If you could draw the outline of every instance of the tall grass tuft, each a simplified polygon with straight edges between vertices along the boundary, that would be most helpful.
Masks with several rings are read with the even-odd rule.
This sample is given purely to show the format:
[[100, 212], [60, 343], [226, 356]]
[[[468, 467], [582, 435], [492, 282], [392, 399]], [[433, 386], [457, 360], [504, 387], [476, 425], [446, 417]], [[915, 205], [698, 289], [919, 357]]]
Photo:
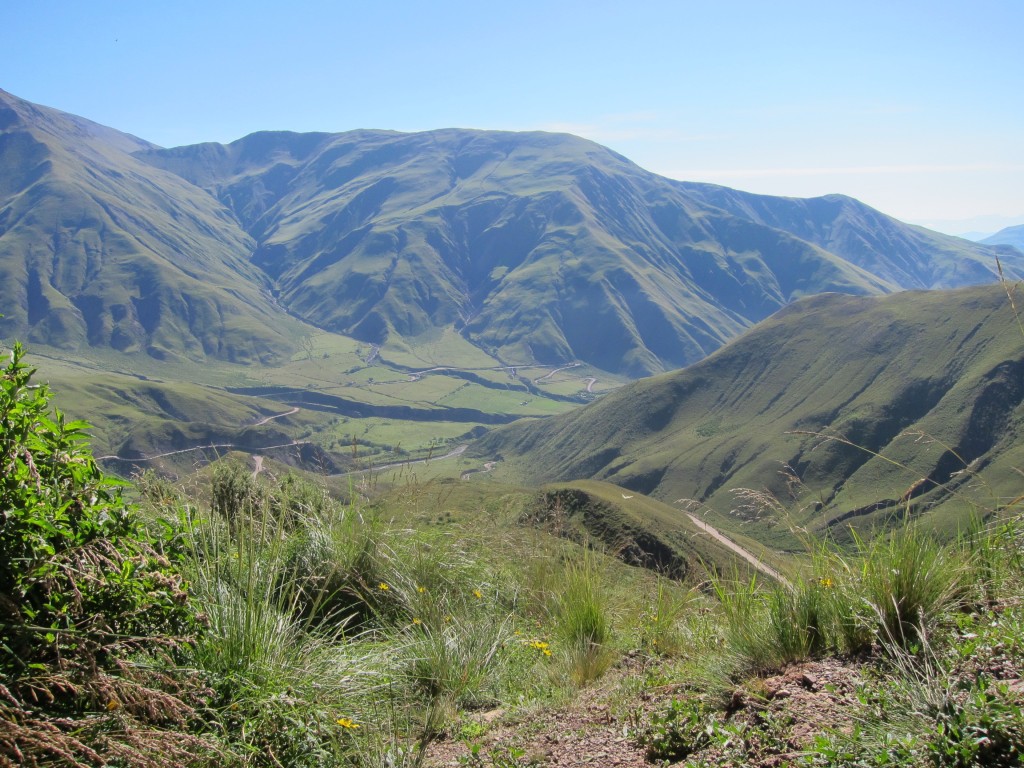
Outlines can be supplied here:
[[615, 653], [610, 644], [612, 637], [612, 620], [608, 595], [594, 552], [585, 548], [579, 556], [566, 562], [561, 578], [561, 585], [551, 603], [552, 618], [564, 668], [570, 680], [577, 685], [584, 685], [602, 676], [614, 661]]
[[943, 612], [949, 609], [962, 598], [963, 564], [950, 548], [944, 546], [911, 524], [894, 530], [888, 537], [877, 537], [869, 543], [859, 542], [859, 554], [864, 597], [876, 618], [879, 640], [885, 644], [908, 648], [917, 643]]
[[695, 591], [685, 590], [663, 578], [658, 578], [654, 598], [649, 609], [640, 616], [641, 624], [640, 629], [641, 641], [652, 653], [667, 657], [681, 656], [687, 648], [687, 639], [681, 627], [683, 620], [693, 609], [696, 599]]
[[447, 700], [456, 705], [473, 708], [495, 703], [504, 675], [508, 668], [509, 655], [506, 651], [513, 635], [510, 622], [483, 606], [479, 612], [464, 612], [445, 616], [440, 622], [416, 620], [407, 627], [403, 636], [403, 653], [407, 659], [401, 668], [415, 689], [430, 701]]
[[[234, 751], [261, 757], [257, 764], [307, 766], [336, 763], [353, 748], [352, 729], [363, 720], [380, 685], [388, 676], [386, 659], [373, 646], [346, 635], [347, 627], [339, 612], [325, 608], [334, 598], [335, 583], [324, 575], [341, 541], [322, 508], [282, 507], [273, 487], [245, 493], [237, 475], [225, 472], [217, 512], [206, 519], [194, 514], [190, 531], [190, 579], [195, 600], [208, 626], [191, 648], [191, 663], [211, 682], [213, 714]], [[295, 558], [312, 541], [320, 542], [317, 557]]]

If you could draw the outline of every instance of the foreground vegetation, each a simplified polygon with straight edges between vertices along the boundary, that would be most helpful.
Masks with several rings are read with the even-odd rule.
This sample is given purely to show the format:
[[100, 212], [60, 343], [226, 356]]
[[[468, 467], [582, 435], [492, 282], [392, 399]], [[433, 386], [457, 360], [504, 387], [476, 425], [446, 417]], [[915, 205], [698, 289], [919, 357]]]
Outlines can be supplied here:
[[[818, 541], [778, 584], [719, 569], [686, 585], [623, 564], [587, 541], [456, 518], [414, 527], [396, 505], [333, 498], [321, 488], [289, 474], [272, 477], [223, 461], [188, 495], [151, 474], [137, 479], [135, 506], [95, 467], [80, 425], [49, 412], [49, 392], [33, 385], [17, 345], [3, 374], [0, 402], [3, 526], [0, 535], [0, 765], [416, 766], [454, 761], [479, 766], [569, 764], [553, 739], [538, 748], [538, 734], [583, 700], [596, 707], [635, 761], [685, 761], [690, 765], [1019, 765], [1024, 736], [1020, 671], [1024, 661], [1024, 530], [1015, 501], [942, 543], [911, 523], [843, 549]], [[429, 496], [411, 485], [403, 501], [415, 508]]]

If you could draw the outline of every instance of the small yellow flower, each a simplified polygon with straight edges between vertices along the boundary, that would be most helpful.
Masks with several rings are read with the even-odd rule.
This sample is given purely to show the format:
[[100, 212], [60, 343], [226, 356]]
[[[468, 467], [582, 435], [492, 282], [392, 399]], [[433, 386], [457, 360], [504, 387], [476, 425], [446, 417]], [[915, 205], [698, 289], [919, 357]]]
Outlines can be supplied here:
[[422, 623], [421, 619], [416, 617], [412, 618], [412, 623], [415, 625], [421, 625]]
[[832, 579], [828, 577], [823, 577], [818, 580], [820, 586], [826, 589], [830, 589], [835, 585]]
[[547, 657], [553, 656], [552, 655], [552, 651], [549, 649], [543, 649], [542, 653]]
[[336, 719], [336, 724], [347, 730], [355, 730], [360, 728], [361, 726], [353, 721], [351, 718], [345, 717], [341, 717]]
[[545, 642], [541, 641], [533, 641], [528, 644], [528, 647], [541, 651], [545, 651], [549, 648], [549, 644]]
[[483, 595], [480, 589], [474, 589], [472, 593], [474, 597], [478, 599], [482, 599]]
[[425, 586], [418, 586], [417, 588], [417, 592], [421, 594], [423, 594], [427, 591]]
[[388, 584], [384, 582], [380, 582], [378, 586], [381, 591], [388, 591], [390, 588]]
[[515, 630], [514, 633], [515, 636], [521, 636], [522, 632], [519, 630]]
[[444, 618], [445, 623], [450, 623], [452, 620], [452, 616], [450, 615], [446, 615]]

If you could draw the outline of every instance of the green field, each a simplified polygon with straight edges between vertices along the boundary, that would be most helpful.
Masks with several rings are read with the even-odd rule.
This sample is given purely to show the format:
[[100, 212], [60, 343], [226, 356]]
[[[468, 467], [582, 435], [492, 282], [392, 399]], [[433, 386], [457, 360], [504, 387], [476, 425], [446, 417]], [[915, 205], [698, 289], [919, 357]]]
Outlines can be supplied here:
[[[297, 351], [288, 361], [276, 365], [181, 361], [172, 366], [142, 354], [127, 355], [101, 348], [72, 353], [40, 345], [30, 345], [31, 360], [57, 393], [57, 404], [72, 416], [90, 421], [99, 455], [131, 458], [137, 468], [153, 467], [179, 475], [224, 452], [186, 449], [220, 444], [255, 453], [262, 447], [296, 441], [310, 442], [330, 456], [334, 470], [351, 469], [434, 455], [466, 441], [481, 429], [523, 417], [543, 417], [566, 412], [623, 383], [621, 379], [578, 365], [559, 371], [560, 366], [505, 367], [454, 333], [434, 331], [410, 343], [404, 340], [378, 347], [338, 335], [306, 328], [309, 332], [294, 339]], [[111, 471], [131, 472], [132, 463], [108, 461]], [[601, 386], [586, 394], [587, 378], [600, 376]], [[294, 455], [290, 460], [302, 465], [312, 460]], [[145, 459], [174, 451], [151, 462]]]

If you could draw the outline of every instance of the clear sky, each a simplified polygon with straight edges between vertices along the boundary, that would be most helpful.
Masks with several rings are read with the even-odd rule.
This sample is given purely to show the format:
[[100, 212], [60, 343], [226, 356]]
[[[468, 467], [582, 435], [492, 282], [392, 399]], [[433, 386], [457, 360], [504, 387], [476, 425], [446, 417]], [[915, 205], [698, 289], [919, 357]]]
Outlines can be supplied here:
[[22, 98], [74, 113], [165, 146], [236, 139], [257, 130], [336, 131], [370, 127], [414, 131], [445, 127], [563, 130], [601, 142], [658, 174], [776, 195], [849, 194], [893, 216], [950, 232], [989, 231], [1024, 219], [1024, 0], [800, 2], [785, 0], [643, 2], [498, 0], [221, 1], [1, 0], [0, 5], [0, 87]]

